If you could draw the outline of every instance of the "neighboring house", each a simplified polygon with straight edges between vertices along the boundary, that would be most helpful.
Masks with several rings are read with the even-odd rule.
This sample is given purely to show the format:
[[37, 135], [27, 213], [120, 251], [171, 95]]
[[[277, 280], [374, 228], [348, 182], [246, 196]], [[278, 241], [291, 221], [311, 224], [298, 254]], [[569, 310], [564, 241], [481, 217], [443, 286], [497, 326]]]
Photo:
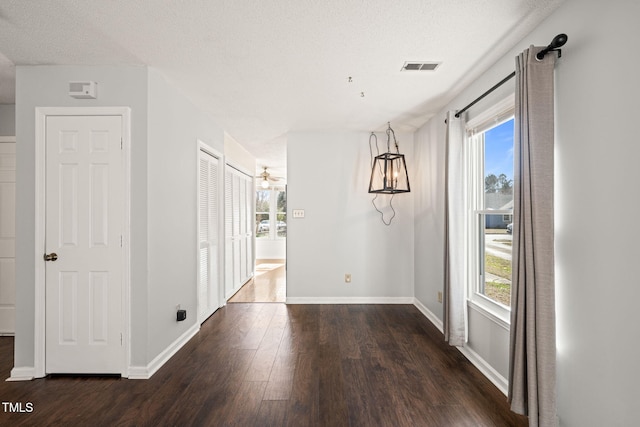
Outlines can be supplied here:
[[[490, 210], [513, 210], [513, 194], [493, 193], [485, 193], [485, 209]], [[485, 227], [488, 229], [506, 229], [507, 225], [512, 222], [512, 214], [488, 214], [485, 218]]]

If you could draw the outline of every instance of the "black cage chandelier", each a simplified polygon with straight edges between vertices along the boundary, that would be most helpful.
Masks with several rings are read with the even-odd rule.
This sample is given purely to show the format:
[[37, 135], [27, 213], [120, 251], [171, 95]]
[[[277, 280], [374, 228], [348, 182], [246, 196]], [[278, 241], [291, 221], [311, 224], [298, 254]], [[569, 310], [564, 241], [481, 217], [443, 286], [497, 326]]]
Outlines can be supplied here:
[[[398, 144], [394, 132], [388, 122], [388, 129], [386, 130], [387, 138], [387, 152], [376, 156], [373, 162], [368, 193], [387, 194], [393, 194], [410, 192], [410, 187], [404, 154], [400, 154]], [[390, 147], [391, 137], [392, 135], [396, 152], [392, 153]]]

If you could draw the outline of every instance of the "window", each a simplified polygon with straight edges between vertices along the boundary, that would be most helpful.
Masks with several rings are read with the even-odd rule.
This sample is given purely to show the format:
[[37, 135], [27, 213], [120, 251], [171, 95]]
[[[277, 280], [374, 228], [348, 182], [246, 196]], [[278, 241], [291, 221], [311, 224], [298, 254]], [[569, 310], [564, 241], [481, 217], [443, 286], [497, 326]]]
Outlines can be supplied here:
[[271, 207], [270, 209], [271, 190], [263, 190], [261, 189], [256, 191], [256, 206], [255, 210], [256, 214], [256, 227], [255, 234], [257, 239], [270, 238], [270, 215]]
[[471, 130], [469, 134], [469, 228], [470, 299], [506, 321], [509, 317], [511, 290], [512, 221], [513, 203], [513, 173], [514, 122], [513, 112], [509, 111], [498, 118], [494, 117]]
[[285, 238], [287, 229], [286, 208], [286, 192], [284, 188], [275, 188], [266, 189], [258, 189], [256, 192], [256, 227], [255, 234], [257, 239], [272, 239]]

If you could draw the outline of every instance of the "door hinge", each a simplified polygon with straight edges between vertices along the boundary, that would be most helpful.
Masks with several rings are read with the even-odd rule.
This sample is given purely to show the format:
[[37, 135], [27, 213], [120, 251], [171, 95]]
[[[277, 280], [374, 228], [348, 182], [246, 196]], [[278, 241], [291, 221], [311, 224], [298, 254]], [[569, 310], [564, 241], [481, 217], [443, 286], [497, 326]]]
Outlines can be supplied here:
[[123, 237], [121, 234], [120, 239], [120, 245], [122, 249], [123, 246]]
[[123, 344], [123, 335], [124, 334], [120, 333], [121, 343], [121, 347]]
[[123, 148], [123, 138], [121, 138], [121, 151]]

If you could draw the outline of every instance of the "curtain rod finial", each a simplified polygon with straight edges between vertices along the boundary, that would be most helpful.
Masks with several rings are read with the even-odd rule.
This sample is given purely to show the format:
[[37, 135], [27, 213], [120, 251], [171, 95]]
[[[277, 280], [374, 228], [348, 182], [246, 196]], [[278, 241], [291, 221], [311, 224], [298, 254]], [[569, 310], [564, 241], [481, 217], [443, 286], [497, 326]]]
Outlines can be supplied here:
[[548, 47], [550, 47], [553, 49], [561, 47], [565, 45], [568, 39], [568, 38], [567, 34], [563, 33], [559, 34], [555, 37], [554, 38]]
[[537, 53], [536, 58], [541, 61], [547, 53], [551, 51], [558, 51], [558, 57], [562, 56], [561, 55], [561, 51], [560, 47], [564, 46], [568, 39], [568, 35], [561, 33], [554, 37], [550, 44], [545, 48]]

